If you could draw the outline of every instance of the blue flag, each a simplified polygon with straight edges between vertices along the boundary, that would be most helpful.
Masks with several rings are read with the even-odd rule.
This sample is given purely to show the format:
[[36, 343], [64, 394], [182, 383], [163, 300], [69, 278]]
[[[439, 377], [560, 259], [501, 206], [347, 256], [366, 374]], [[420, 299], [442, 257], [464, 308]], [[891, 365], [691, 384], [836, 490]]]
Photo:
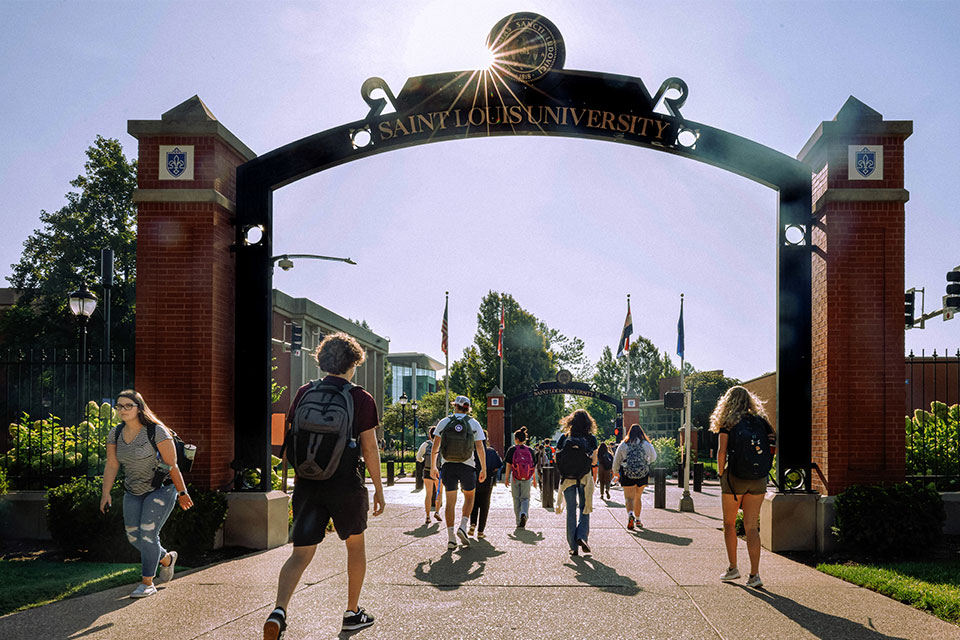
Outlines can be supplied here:
[[678, 332], [677, 351], [677, 355], [682, 358], [684, 357], [684, 337], [683, 314], [683, 301], [681, 298], [681, 307], [680, 314], [678, 322]]

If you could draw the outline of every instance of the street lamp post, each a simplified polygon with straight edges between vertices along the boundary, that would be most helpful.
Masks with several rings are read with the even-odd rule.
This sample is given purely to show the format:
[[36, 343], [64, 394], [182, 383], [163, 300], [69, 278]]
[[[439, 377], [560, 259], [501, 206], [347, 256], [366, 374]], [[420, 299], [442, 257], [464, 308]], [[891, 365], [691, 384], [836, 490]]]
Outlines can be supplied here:
[[413, 438], [412, 447], [414, 449], [416, 449], [416, 437], [418, 426], [417, 421], [417, 417], [418, 403], [416, 399], [411, 400], [411, 407], [413, 412], [412, 421], [412, 429], [411, 429]]
[[81, 356], [83, 365], [80, 383], [80, 391], [81, 403], [85, 403], [84, 395], [85, 391], [84, 386], [86, 374], [87, 348], [87, 327], [89, 318], [95, 310], [97, 305], [97, 297], [90, 291], [84, 282], [80, 289], [70, 294], [68, 299], [70, 311], [77, 317], [81, 319], [82, 335], [82, 341]]
[[408, 401], [408, 398], [404, 391], [399, 399], [399, 402], [401, 406], [401, 468], [398, 477], [405, 477], [404, 462], [403, 454], [404, 452], [405, 430], [405, 407]]

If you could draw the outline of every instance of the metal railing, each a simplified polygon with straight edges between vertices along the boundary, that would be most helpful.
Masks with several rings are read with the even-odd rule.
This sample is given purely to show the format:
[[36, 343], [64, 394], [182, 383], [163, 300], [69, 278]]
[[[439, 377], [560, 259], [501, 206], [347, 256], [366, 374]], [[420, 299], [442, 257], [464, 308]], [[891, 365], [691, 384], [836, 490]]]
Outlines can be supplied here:
[[107, 359], [100, 351], [90, 351], [85, 361], [77, 350], [8, 349], [0, 352], [0, 465], [5, 469], [12, 489], [41, 489], [57, 485], [79, 476], [93, 477], [101, 475], [105, 461], [105, 437], [111, 426], [112, 410], [99, 411], [103, 402], [112, 405], [118, 392], [133, 385], [133, 361], [124, 350]]
[[960, 490], [960, 349], [953, 356], [947, 351], [940, 356], [935, 349], [929, 357], [923, 350], [918, 357], [911, 351], [906, 360], [906, 431], [905, 446], [907, 478], [934, 481], [940, 490]]

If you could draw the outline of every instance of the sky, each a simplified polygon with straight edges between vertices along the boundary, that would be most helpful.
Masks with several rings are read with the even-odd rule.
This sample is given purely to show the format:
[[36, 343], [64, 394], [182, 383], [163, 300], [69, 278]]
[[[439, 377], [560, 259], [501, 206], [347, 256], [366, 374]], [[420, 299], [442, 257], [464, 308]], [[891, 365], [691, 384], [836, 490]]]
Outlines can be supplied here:
[[[960, 2], [708, 2], [435, 0], [428, 2], [65, 2], [0, 0], [0, 214], [0, 277], [8, 277], [26, 239], [39, 225], [39, 211], [59, 209], [97, 134], [119, 139], [129, 157], [136, 156], [136, 140], [126, 133], [128, 119], [152, 119], [197, 94], [222, 124], [258, 154], [367, 115], [359, 88], [368, 77], [381, 76], [397, 94], [408, 77], [480, 67], [487, 34], [498, 20], [515, 11], [540, 12], [556, 25], [566, 43], [566, 68], [640, 77], [652, 94], [668, 76], [681, 77], [690, 88], [682, 115], [795, 156], [823, 120], [831, 120], [851, 94], [890, 120], [913, 120], [914, 133], [906, 142], [906, 287], [927, 288], [926, 311], [939, 308], [947, 271], [960, 264], [960, 185], [954, 153], [960, 146], [955, 106], [960, 103]], [[684, 293], [686, 359], [700, 370], [720, 369], [743, 381], [776, 369], [776, 192], [715, 167], [647, 149], [598, 141], [536, 137], [498, 138], [444, 142], [397, 151], [336, 167], [283, 188], [274, 194], [274, 252], [349, 256], [359, 264], [298, 260], [293, 270], [274, 273], [274, 287], [296, 297], [306, 297], [344, 316], [364, 320], [398, 352], [424, 352], [441, 361], [440, 330], [445, 291], [450, 291], [450, 356], [455, 360], [474, 339], [480, 300], [489, 291], [507, 292], [550, 327], [585, 341], [587, 357], [596, 362], [605, 346], [617, 347], [630, 293], [634, 332], [674, 353], [680, 293]], [[960, 322], [935, 319], [925, 329], [906, 332], [906, 350], [960, 349]]]

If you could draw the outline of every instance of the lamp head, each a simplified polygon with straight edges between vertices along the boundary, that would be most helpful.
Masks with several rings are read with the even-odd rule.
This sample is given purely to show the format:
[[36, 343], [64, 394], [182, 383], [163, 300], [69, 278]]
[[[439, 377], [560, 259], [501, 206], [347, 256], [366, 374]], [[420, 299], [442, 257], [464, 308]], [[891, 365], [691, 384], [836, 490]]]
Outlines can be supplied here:
[[287, 271], [291, 270], [294, 266], [293, 261], [286, 257], [284, 257], [279, 260], [277, 264], [282, 270]]

